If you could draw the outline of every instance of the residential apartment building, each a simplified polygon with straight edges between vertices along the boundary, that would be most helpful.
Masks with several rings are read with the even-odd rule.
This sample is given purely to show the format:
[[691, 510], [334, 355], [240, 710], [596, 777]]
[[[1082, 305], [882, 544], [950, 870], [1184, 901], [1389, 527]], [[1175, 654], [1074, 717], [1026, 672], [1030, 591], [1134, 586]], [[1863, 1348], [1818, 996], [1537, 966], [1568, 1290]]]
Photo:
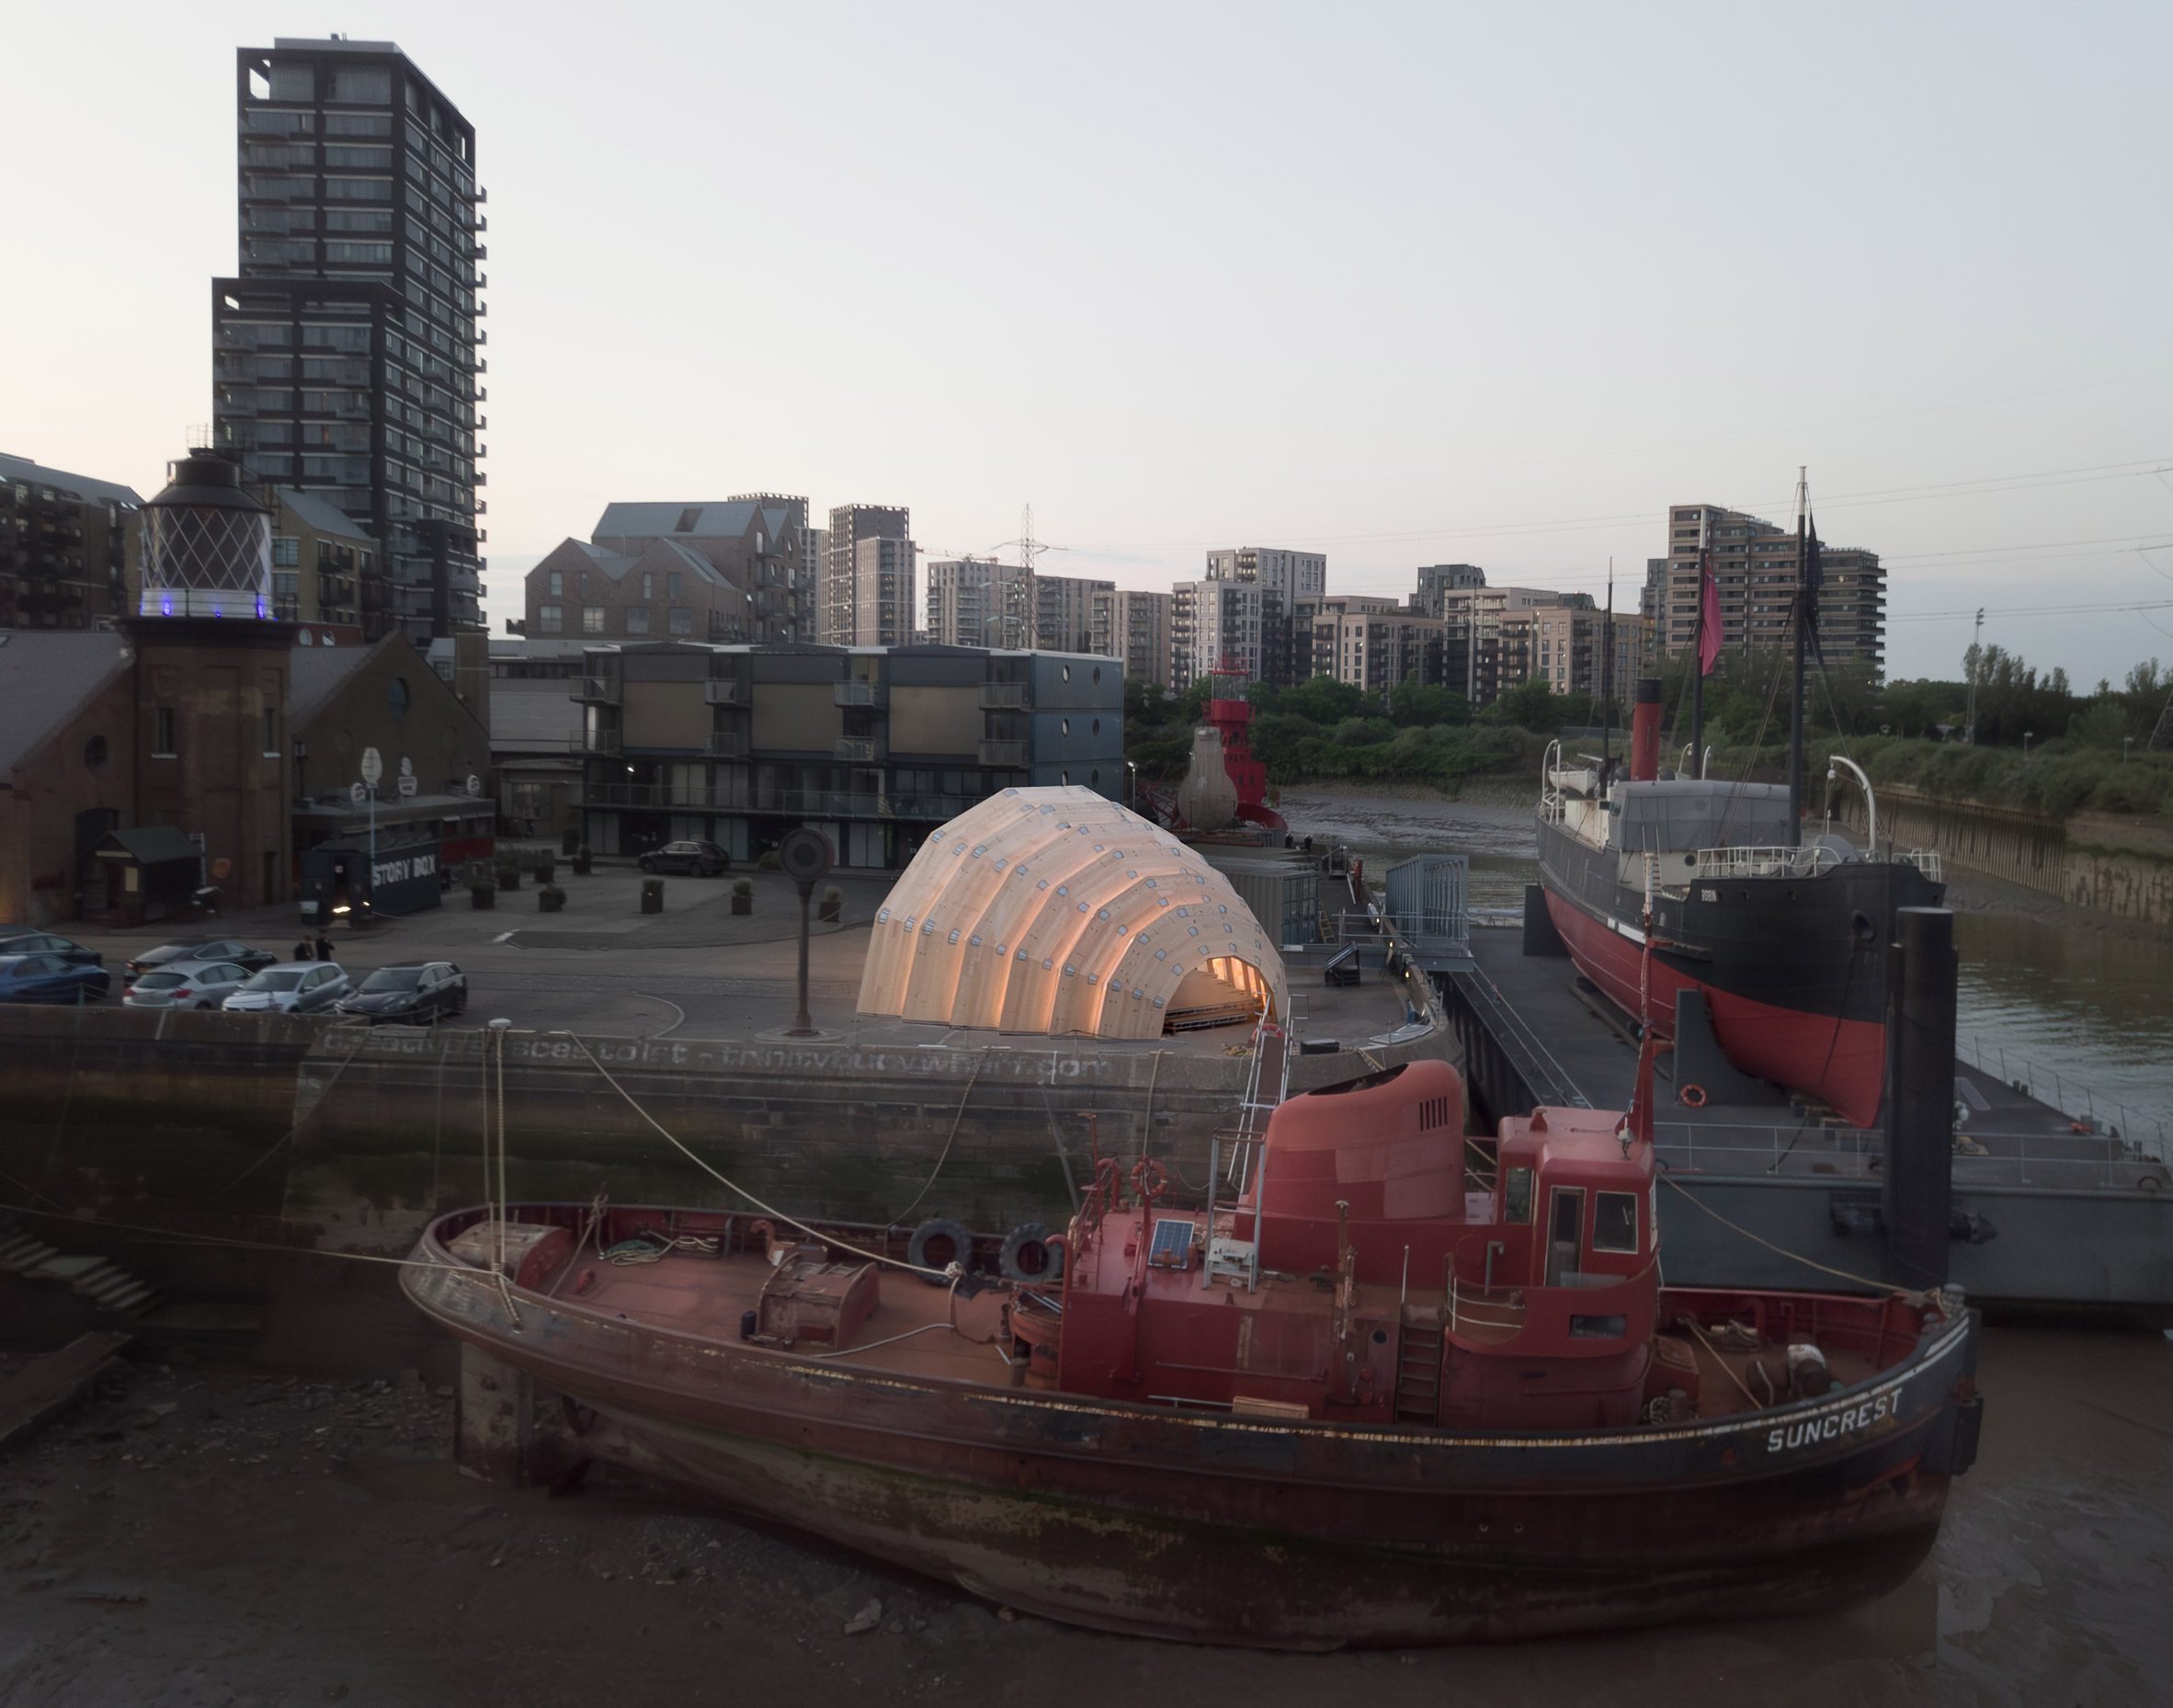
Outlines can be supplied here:
[[1417, 568], [1416, 587], [1411, 607], [1426, 616], [1439, 618], [1444, 616], [1445, 596], [1450, 593], [1472, 591], [1485, 586], [1485, 572], [1480, 566], [1463, 564], [1426, 565]]
[[1047, 783], [1079, 783], [1119, 800], [1122, 791], [1122, 672], [1111, 659], [933, 645], [901, 649], [717, 647], [665, 643], [590, 650], [574, 696], [584, 707], [583, 837], [597, 853], [636, 853], [679, 837], [715, 840], [736, 859], [754, 859], [802, 824], [823, 830], [846, 868], [889, 870], [904, 866], [923, 840], [961, 812], [1004, 788]]
[[263, 488], [256, 495], [273, 509], [272, 567], [274, 616], [301, 625], [304, 635], [314, 634], [318, 644], [356, 644], [362, 642], [361, 591], [378, 574], [379, 545], [368, 530], [344, 512], [311, 492], [282, 488]]
[[[1780, 646], [1787, 642], [1791, 609], [1799, 584], [1798, 543], [1793, 529], [1713, 505], [1672, 506], [1668, 517], [1669, 551], [1661, 621], [1663, 646], [1671, 655], [1694, 645], [1698, 613], [1701, 539], [1712, 552], [1724, 646], [1746, 650]], [[1828, 546], [1821, 552], [1825, 573], [1817, 627], [1821, 648], [1827, 660], [1860, 659], [1883, 671], [1885, 609], [1883, 571], [1877, 554], [1866, 549]]]
[[677, 638], [719, 643], [747, 642], [753, 626], [751, 601], [711, 561], [690, 545], [663, 538], [631, 554], [569, 539], [544, 557], [525, 577], [526, 616], [518, 632], [539, 641], [574, 635], [590, 640]]
[[1173, 689], [1171, 635], [1172, 594], [1116, 588], [1112, 586], [1093, 595], [1091, 653], [1121, 661], [1126, 680], [1153, 682], [1166, 691]]
[[927, 564], [926, 633], [930, 644], [1026, 648], [1034, 634], [1033, 574], [1027, 566], [972, 556], [931, 561]]
[[363, 526], [381, 546], [373, 575], [359, 578], [358, 606], [366, 636], [403, 632], [415, 640], [481, 628], [483, 403], [484, 218], [472, 126], [393, 43], [289, 39], [237, 52], [240, 258], [237, 276], [211, 280], [215, 445], [241, 461], [252, 482], [310, 492]]
[[[1249, 678], [1287, 687], [1310, 673], [1301, 654], [1310, 647], [1298, 645], [1293, 609], [1298, 603], [1325, 597], [1325, 558], [1323, 554], [1250, 546], [1212, 550], [1207, 554], [1206, 579], [1210, 582], [1243, 585], [1257, 590], [1260, 598], [1249, 603], [1257, 611], [1250, 629], [1223, 637], [1234, 649], [1227, 656], [1250, 659]], [[1235, 612], [1247, 604], [1240, 601], [1222, 606], [1223, 612]]]
[[1440, 593], [1444, 631], [1444, 684], [1462, 691], [1474, 708], [1491, 704], [1502, 689], [1525, 679], [1530, 673], [1531, 634], [1528, 624], [1505, 640], [1504, 622], [1511, 615], [1549, 607], [1591, 603], [1587, 595], [1564, 595], [1555, 590], [1519, 586], [1488, 586], [1482, 584], [1464, 587], [1443, 586]]
[[131, 541], [142, 500], [128, 486], [46, 467], [19, 457], [0, 455], [0, 629], [85, 630], [108, 623], [134, 610], [127, 579]]
[[1364, 689], [1385, 703], [1387, 694], [1408, 678], [1431, 686], [1443, 681], [1445, 623], [1384, 598], [1343, 596], [1301, 604], [1300, 610], [1310, 633], [1310, 674], [1333, 676], [1337, 680]]
[[910, 646], [916, 628], [916, 550], [910, 539], [862, 538], [855, 547], [851, 644], [865, 647]]
[[852, 645], [859, 629], [856, 614], [859, 548], [863, 541], [880, 539], [911, 541], [909, 507], [855, 503], [835, 507], [829, 513], [821, 580], [817, 592], [820, 634], [814, 638], [825, 644]]
[[737, 632], [704, 637], [780, 644], [805, 638], [799, 630], [792, 583], [803, 562], [802, 536], [809, 512], [805, 497], [766, 493], [739, 495], [720, 503], [615, 503], [609, 505], [590, 535], [594, 544], [612, 553], [637, 558], [661, 541], [700, 555], [746, 600]]
[[828, 529], [810, 527], [802, 529], [801, 561], [793, 581], [794, 635], [802, 642], [814, 643], [821, 634], [821, 589], [827, 552]]
[[[1289, 621], [1279, 604], [1256, 580], [1212, 579], [1177, 583], [1172, 589], [1171, 648], [1173, 682], [1179, 692], [1204, 677], [1227, 670], [1251, 681], [1267, 680], [1262, 660], [1275, 642], [1287, 655]], [[1274, 623], [1268, 619], [1271, 603], [1278, 613]]]
[[[1608, 692], [1621, 705], [1632, 704], [1633, 686], [1646, 653], [1648, 627], [1641, 615], [1622, 611], [1612, 616], [1586, 605], [1559, 605], [1516, 612], [1507, 621], [1529, 629], [1529, 637], [1514, 651], [1529, 664], [1526, 677], [1504, 678], [1502, 689], [1532, 678], [1545, 680], [1556, 693], [1583, 695]], [[1608, 662], [1610, 632], [1613, 645], [1611, 669]]]
[[1035, 644], [1040, 650], [1084, 654], [1093, 650], [1093, 613], [1096, 596], [1114, 589], [1114, 582], [1033, 573], [1032, 581], [1035, 614]]

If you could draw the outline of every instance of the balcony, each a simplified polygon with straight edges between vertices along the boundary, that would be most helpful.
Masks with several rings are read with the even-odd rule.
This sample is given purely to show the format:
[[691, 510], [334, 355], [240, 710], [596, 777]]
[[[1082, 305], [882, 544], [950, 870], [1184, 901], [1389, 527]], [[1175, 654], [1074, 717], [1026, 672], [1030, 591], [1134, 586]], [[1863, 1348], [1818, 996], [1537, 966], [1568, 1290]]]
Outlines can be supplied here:
[[982, 766], [999, 769], [1019, 769], [1028, 765], [1027, 744], [1023, 740], [982, 740], [978, 745], [978, 761]]
[[983, 683], [980, 691], [980, 708], [984, 711], [1027, 710], [1030, 703], [1030, 689], [1025, 683]]
[[588, 731], [584, 739], [585, 750], [593, 754], [614, 755], [622, 752], [622, 732], [617, 728]]
[[710, 757], [732, 759], [745, 759], [748, 756], [749, 739], [745, 732], [712, 732], [708, 740], [705, 750]]
[[584, 676], [578, 679], [577, 688], [568, 695], [571, 700], [584, 703], [617, 705], [622, 701], [621, 686], [617, 677]]
[[834, 705], [842, 708], [880, 708], [887, 705], [887, 686], [882, 683], [861, 680], [834, 683]]
[[834, 749], [834, 758], [842, 763], [871, 764], [884, 761], [888, 757], [887, 736], [846, 737], [837, 741]]
[[705, 682], [705, 702], [711, 706], [737, 706], [746, 703], [743, 691], [743, 686], [738, 680], [730, 678], [711, 678]]

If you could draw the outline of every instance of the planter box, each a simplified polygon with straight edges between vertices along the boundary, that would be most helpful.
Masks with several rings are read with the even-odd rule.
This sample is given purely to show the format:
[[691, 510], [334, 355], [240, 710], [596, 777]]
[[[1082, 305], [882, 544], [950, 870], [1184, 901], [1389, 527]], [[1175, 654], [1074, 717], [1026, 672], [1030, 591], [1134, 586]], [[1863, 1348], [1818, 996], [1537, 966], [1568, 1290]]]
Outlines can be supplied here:
[[547, 913], [556, 913], [563, 910], [565, 899], [563, 894], [553, 894], [539, 891], [538, 895], [538, 903], [540, 911]]
[[644, 894], [641, 897], [640, 911], [644, 914], [661, 914], [663, 910], [663, 897], [661, 894]]
[[735, 915], [751, 915], [752, 896], [733, 895], [731, 899], [731, 912]]
[[490, 888], [479, 887], [471, 889], [470, 893], [472, 908], [479, 910], [495, 908], [495, 891]]
[[497, 887], [502, 891], [518, 891], [521, 885], [521, 876], [517, 869], [501, 870], [496, 875]]
[[577, 856], [573, 859], [572, 869], [575, 875], [586, 876], [591, 874], [592, 863], [589, 859]]
[[817, 919], [824, 922], [839, 922], [842, 904], [837, 902], [823, 902], [817, 905]]

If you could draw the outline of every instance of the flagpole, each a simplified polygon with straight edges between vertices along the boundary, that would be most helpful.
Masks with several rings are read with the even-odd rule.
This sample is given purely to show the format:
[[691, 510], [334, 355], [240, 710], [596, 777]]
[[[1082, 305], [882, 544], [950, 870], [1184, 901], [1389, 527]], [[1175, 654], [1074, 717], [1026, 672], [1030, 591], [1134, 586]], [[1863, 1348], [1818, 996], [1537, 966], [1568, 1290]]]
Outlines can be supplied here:
[[1805, 614], [1807, 467], [1800, 464], [1796, 524], [1796, 586], [1792, 606], [1792, 685], [1788, 806], [1788, 847], [1800, 847], [1804, 740]]

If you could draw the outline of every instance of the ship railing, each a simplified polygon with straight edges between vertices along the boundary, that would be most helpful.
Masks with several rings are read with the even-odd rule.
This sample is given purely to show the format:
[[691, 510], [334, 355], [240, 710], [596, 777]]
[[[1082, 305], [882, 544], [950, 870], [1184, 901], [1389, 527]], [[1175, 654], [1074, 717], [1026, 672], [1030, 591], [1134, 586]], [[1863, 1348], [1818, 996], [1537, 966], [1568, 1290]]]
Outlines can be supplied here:
[[[2069, 1190], [2173, 1191], [2173, 1167], [2162, 1147], [2110, 1132], [2062, 1134], [2002, 1133], [1989, 1128], [1974, 1131], [1965, 1124], [1956, 1134], [1951, 1176], [1957, 1188], [2002, 1186]], [[1744, 1179], [1776, 1178], [1853, 1182], [1876, 1189], [1883, 1178], [1885, 1137], [1875, 1130], [1796, 1126], [1713, 1126], [1661, 1122], [1655, 1124], [1655, 1142], [1661, 1162], [1674, 1175]]]
[[1547, 823], [1561, 824], [1564, 810], [1563, 795], [1554, 780], [1561, 762], [1562, 754], [1560, 739], [1550, 742], [1543, 757], [1541, 774], [1542, 786], [1539, 808], [1540, 816]]
[[1460, 1280], [1452, 1258], [1447, 1266], [1447, 1332], [1452, 1338], [1495, 1343], [1511, 1338], [1523, 1327], [1526, 1311], [1523, 1291], [1518, 1288], [1474, 1286]]
[[2142, 1145], [2157, 1163], [2173, 1163], [2173, 1148], [2165, 1122], [2147, 1113], [2137, 1115], [2122, 1099], [2102, 1096], [2087, 1084], [2009, 1051], [1996, 1040], [1988, 1048], [1980, 1034], [1956, 1040], [1956, 1059], [2051, 1107], [2077, 1122], [2114, 1139]]
[[1812, 877], [1839, 863], [1838, 857], [1828, 848], [1815, 844], [1798, 847], [1726, 847], [1698, 849], [1693, 856], [1694, 871], [1698, 879], [1735, 879], [1784, 877]]
[[1913, 865], [1932, 883], [1943, 883], [1943, 864], [1941, 853], [1938, 849], [1923, 848], [1913, 848], [1906, 851], [1894, 850], [1891, 857], [1898, 862]]

